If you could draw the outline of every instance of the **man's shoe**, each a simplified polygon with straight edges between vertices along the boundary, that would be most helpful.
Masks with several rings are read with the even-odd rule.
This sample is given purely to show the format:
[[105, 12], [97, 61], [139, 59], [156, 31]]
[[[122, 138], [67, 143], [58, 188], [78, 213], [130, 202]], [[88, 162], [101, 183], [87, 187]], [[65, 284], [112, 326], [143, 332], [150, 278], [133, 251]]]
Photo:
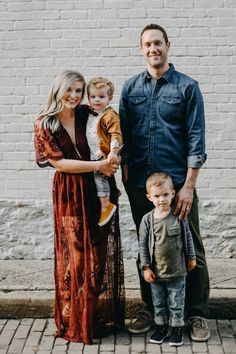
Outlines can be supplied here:
[[207, 321], [206, 319], [201, 317], [193, 316], [188, 319], [189, 324], [191, 328], [190, 336], [193, 341], [199, 342], [203, 342], [208, 340], [210, 336], [210, 332]]
[[114, 214], [117, 208], [114, 204], [110, 202], [108, 206], [105, 210], [101, 212], [101, 214], [98, 224], [99, 226], [103, 226], [107, 224], [110, 220]]
[[181, 346], [183, 343], [183, 327], [172, 327], [171, 335], [169, 339], [169, 345], [172, 346]]
[[153, 319], [151, 313], [143, 310], [144, 311], [140, 311], [134, 316], [136, 317], [132, 318], [128, 327], [128, 331], [134, 334], [138, 334], [146, 332], [151, 329], [151, 328], [153, 325]]
[[157, 329], [156, 330], [152, 335], [150, 338], [150, 342], [153, 343], [158, 344], [162, 344], [163, 341], [167, 335], [168, 331], [168, 326], [166, 325], [157, 325]]

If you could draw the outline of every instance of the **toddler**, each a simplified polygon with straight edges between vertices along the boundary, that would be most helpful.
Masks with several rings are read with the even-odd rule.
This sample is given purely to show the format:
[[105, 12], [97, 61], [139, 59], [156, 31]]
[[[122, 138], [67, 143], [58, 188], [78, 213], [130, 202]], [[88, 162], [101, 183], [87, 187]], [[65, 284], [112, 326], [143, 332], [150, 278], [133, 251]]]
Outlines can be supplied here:
[[[105, 78], [99, 77], [95, 77], [87, 84], [87, 93], [90, 106], [97, 113], [96, 117], [92, 114], [89, 115], [86, 130], [87, 140], [90, 148], [91, 160], [107, 159], [111, 163], [119, 163], [119, 152], [122, 146], [122, 136], [120, 126], [120, 121], [119, 116], [115, 110], [109, 105], [113, 97], [114, 87], [111, 81]], [[95, 172], [94, 175], [98, 196], [101, 202], [101, 214], [99, 222], [98, 221], [99, 226], [103, 226], [109, 222], [116, 210], [116, 205], [110, 202], [110, 192], [109, 183], [106, 176], [104, 176], [98, 172]]]
[[150, 338], [150, 342], [154, 343], [161, 344], [167, 335], [169, 324], [171, 328], [171, 334], [169, 340], [170, 346], [179, 346], [183, 344], [184, 309], [185, 295], [185, 280], [186, 274], [185, 259], [187, 259], [187, 270], [190, 271], [196, 266], [196, 257], [192, 238], [187, 219], [180, 221], [178, 217], [174, 215], [171, 205], [175, 194], [171, 177], [164, 173], [154, 173], [148, 178], [146, 183], [147, 197], [154, 205], [154, 209], [143, 217], [140, 227], [139, 234], [139, 243], [141, 264], [145, 281], [150, 283], [154, 310], [154, 319], [157, 326], [155, 331]]

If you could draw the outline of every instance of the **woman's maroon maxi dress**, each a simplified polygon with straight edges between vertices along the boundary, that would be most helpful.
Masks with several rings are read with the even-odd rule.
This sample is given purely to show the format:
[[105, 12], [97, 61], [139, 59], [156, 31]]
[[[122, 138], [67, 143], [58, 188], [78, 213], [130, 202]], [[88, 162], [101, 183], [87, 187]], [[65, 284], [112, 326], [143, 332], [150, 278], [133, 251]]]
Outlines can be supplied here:
[[[93, 173], [74, 174], [55, 171], [53, 185], [54, 233], [55, 265], [55, 302], [54, 315], [57, 328], [56, 336], [62, 337], [70, 341], [81, 342], [91, 344], [94, 337], [105, 335], [107, 329], [124, 324], [124, 272], [119, 229], [118, 213], [116, 213], [110, 222], [102, 228], [97, 225], [100, 213], [100, 203], [96, 193], [96, 188], [94, 182]], [[41, 117], [35, 121], [35, 138], [36, 160], [40, 167], [50, 166], [48, 159], [55, 160], [64, 159], [90, 160], [89, 149], [86, 138], [86, 124], [89, 112], [87, 106], [80, 106], [76, 111], [75, 128], [76, 150], [67, 132], [62, 126], [58, 132], [53, 134], [47, 129], [41, 127]], [[114, 178], [110, 178], [111, 196], [112, 203], [117, 203], [117, 191]]]

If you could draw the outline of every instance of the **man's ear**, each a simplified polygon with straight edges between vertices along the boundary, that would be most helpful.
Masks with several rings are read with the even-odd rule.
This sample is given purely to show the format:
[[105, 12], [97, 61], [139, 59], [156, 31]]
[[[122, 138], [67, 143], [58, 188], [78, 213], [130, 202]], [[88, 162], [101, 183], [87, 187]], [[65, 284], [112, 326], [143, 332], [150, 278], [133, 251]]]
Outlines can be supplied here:
[[170, 49], [170, 42], [169, 41], [167, 42], [168, 52]]

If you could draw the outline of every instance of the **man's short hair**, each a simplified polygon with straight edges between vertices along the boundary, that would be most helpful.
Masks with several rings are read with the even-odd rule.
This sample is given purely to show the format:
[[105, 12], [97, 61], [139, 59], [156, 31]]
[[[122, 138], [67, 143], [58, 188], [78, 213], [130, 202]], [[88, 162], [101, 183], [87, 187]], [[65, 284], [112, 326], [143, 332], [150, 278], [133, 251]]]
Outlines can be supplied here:
[[167, 34], [164, 28], [159, 25], [155, 24], [150, 24], [146, 26], [145, 26], [142, 31], [140, 35], [140, 43], [142, 47], [142, 37], [143, 33], [149, 30], [158, 30], [162, 32], [163, 34], [164, 39], [167, 45], [168, 41], [169, 42]]
[[87, 94], [89, 97], [89, 92], [90, 88], [96, 88], [98, 89], [103, 87], [107, 87], [108, 89], [108, 94], [111, 98], [113, 95], [114, 91], [114, 87], [113, 83], [109, 80], [105, 78], [101, 77], [96, 77], [92, 79], [91, 79], [88, 84], [87, 87]]
[[168, 174], [161, 172], [156, 172], [149, 176], [146, 182], [146, 188], [148, 195], [152, 186], [158, 187], [165, 184], [166, 183], [168, 183], [171, 189], [175, 189], [174, 188], [173, 184], [172, 179]]

